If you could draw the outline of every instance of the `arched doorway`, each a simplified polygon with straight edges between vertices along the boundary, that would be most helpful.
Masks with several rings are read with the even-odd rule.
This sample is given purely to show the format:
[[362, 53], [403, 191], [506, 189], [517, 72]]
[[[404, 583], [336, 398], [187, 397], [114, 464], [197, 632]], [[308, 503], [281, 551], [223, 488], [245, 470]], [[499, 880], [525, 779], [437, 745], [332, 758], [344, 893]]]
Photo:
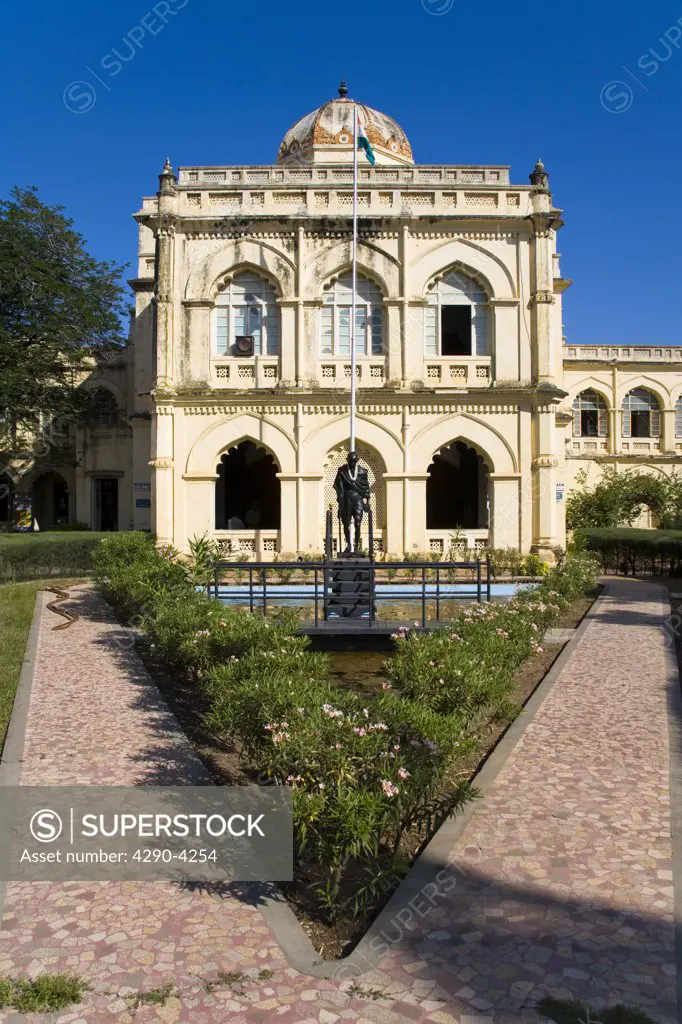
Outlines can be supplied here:
[[[356, 443], [356, 451], [363, 466], [367, 469], [371, 492], [370, 503], [373, 515], [373, 524], [375, 539], [375, 548], [382, 550], [382, 537], [386, 527], [386, 508], [384, 475], [386, 471], [384, 462], [380, 454], [371, 446], [360, 441]], [[339, 546], [340, 531], [338, 517], [337, 497], [333, 487], [336, 474], [341, 465], [346, 462], [349, 451], [349, 444], [347, 441], [330, 449], [325, 465], [324, 474], [324, 511], [331, 507], [332, 511], [332, 533], [335, 543]], [[363, 537], [367, 538], [367, 524], [366, 519], [363, 523]]]
[[69, 520], [69, 513], [68, 486], [63, 477], [57, 472], [51, 471], [40, 475], [33, 483], [33, 514], [35, 527], [40, 530], [48, 530], [56, 526], [66, 525]]
[[426, 488], [426, 530], [485, 529], [488, 525], [488, 468], [482, 456], [473, 448], [462, 441], [457, 441], [438, 451], [429, 467]]
[[220, 530], [279, 530], [281, 519], [281, 492], [280, 482], [277, 475], [279, 468], [273, 457], [264, 447], [260, 447], [252, 441], [244, 440], [223, 455], [217, 467], [218, 477], [215, 489], [215, 529]]

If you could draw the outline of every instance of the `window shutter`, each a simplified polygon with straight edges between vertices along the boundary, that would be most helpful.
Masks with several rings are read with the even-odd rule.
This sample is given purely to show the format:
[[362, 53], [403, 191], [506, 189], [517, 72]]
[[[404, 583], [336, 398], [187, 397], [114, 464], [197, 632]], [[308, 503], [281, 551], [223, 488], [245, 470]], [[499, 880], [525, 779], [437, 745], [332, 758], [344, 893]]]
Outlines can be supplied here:
[[601, 401], [600, 402], [598, 408], [598, 435], [600, 438], [604, 438], [608, 436], [607, 415], [607, 410]]
[[581, 437], [582, 433], [581, 416], [581, 411], [579, 402], [575, 401], [573, 409], [573, 437]]
[[438, 306], [427, 306], [424, 311], [425, 354], [428, 356], [433, 356], [437, 355], [438, 349], [437, 340]]
[[229, 308], [218, 308], [216, 316], [216, 350], [217, 354], [223, 356], [229, 354]]
[[631, 435], [631, 429], [630, 412], [629, 408], [622, 408], [622, 436], [625, 438], [629, 438]]
[[322, 354], [333, 354], [333, 306], [325, 305], [321, 311], [321, 348]]
[[675, 437], [682, 437], [682, 400], [678, 399], [675, 409]]
[[660, 410], [656, 408], [651, 410], [650, 422], [651, 426], [651, 437], [660, 437]]

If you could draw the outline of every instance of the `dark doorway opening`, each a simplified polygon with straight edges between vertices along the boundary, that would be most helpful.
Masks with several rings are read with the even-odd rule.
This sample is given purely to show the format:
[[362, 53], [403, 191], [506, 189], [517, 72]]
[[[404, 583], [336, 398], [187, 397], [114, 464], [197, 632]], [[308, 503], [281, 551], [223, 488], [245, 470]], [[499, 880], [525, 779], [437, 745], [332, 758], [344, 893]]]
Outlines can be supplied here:
[[12, 499], [14, 487], [10, 478], [7, 474], [0, 474], [0, 524], [11, 524], [13, 512], [13, 503]]
[[443, 449], [437, 454], [429, 467], [426, 489], [426, 529], [451, 529], [462, 528], [475, 529], [487, 527], [488, 472], [485, 462], [474, 449], [459, 441]]
[[470, 356], [472, 352], [472, 322], [470, 305], [443, 305], [441, 309], [441, 356]]
[[118, 478], [105, 478], [94, 479], [94, 507], [93, 526], [94, 530], [105, 532], [118, 530]]
[[239, 529], [280, 529], [281, 501], [277, 465], [272, 455], [251, 441], [243, 441], [223, 455], [217, 469], [215, 512], [215, 528], [232, 530]]
[[581, 437], [595, 437], [599, 436], [599, 413], [597, 409], [583, 409], [580, 414], [581, 418]]
[[652, 436], [651, 431], [651, 421], [652, 419], [650, 410], [639, 410], [635, 409], [631, 411], [631, 437], [636, 438], [648, 438]]
[[49, 530], [56, 526], [66, 525], [69, 520], [69, 513], [68, 486], [63, 477], [58, 473], [50, 471], [37, 476], [33, 484], [33, 513], [36, 527], [40, 530]]

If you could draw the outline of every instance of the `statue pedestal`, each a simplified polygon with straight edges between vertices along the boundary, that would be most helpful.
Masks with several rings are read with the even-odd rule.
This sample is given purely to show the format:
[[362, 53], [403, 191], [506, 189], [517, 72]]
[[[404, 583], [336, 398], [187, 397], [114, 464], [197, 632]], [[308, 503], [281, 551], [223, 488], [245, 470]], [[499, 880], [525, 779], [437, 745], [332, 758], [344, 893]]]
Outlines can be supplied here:
[[373, 590], [373, 575], [369, 558], [354, 554], [340, 555], [330, 563], [327, 571], [328, 585], [325, 606], [325, 621], [331, 621], [337, 619], [364, 619], [373, 621], [376, 617], [376, 606]]

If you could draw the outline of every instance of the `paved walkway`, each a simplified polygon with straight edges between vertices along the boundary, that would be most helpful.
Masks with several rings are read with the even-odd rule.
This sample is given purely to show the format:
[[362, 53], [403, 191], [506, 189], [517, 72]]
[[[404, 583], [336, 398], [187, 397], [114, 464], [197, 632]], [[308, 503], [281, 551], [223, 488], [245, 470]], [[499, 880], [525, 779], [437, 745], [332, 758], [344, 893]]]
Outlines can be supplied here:
[[[677, 1023], [669, 785], [668, 701], [660, 587], [617, 580], [568, 664], [531, 721], [451, 853], [454, 888], [427, 913], [382, 935], [388, 951], [375, 971], [358, 980], [362, 995], [351, 994], [345, 980], [316, 980], [290, 969], [257, 908], [241, 899], [180, 891], [169, 883], [8, 884], [0, 938], [0, 976], [75, 971], [93, 986], [83, 1003], [54, 1017], [61, 1022], [152, 1022], [328, 1024], [346, 1021], [382, 1024], [541, 1024], [533, 1006], [545, 993], [591, 1000], [592, 1006], [620, 1002], [646, 1010], [660, 1024]], [[171, 715], [97, 596], [83, 586], [72, 590], [71, 608], [82, 617], [68, 630], [50, 631], [59, 618], [44, 611], [31, 698], [21, 782], [25, 784], [174, 784], [199, 780], [203, 770]], [[133, 1007], [129, 994], [169, 983], [180, 993], [162, 1006]], [[220, 971], [243, 971], [244, 985], [211, 987]], [[273, 975], [257, 981], [264, 968]]]

